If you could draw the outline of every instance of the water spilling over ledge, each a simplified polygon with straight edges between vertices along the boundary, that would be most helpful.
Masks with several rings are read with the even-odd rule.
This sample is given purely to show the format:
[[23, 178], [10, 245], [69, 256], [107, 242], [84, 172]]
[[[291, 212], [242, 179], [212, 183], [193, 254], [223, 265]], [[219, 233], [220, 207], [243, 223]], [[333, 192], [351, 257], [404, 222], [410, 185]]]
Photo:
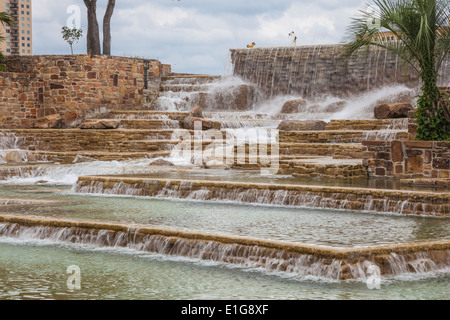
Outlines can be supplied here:
[[[356, 54], [348, 61], [342, 60], [343, 45], [318, 45], [314, 46], [280, 47], [244, 49], [231, 49], [231, 62], [233, 66], [232, 74], [252, 83], [263, 89], [268, 96], [272, 97], [278, 95], [296, 94], [305, 97], [317, 97], [329, 95], [344, 98], [378, 88], [401, 84], [413, 87], [419, 85], [418, 76], [412, 67], [403, 65], [399, 57], [381, 48], [372, 47], [368, 50], [362, 50]], [[450, 64], [448, 60], [443, 65], [440, 72], [443, 76], [440, 80], [441, 85], [447, 85], [450, 81], [449, 77], [450, 71]]]
[[80, 177], [73, 190], [78, 193], [119, 195], [153, 197], [208, 201], [220, 201], [236, 203], [307, 207], [394, 213], [403, 214], [442, 216], [450, 216], [449, 194], [446, 192], [436, 193], [413, 191], [402, 191], [311, 186], [266, 184], [256, 183], [246, 183], [210, 181], [200, 181], [157, 179], [142, 177], [132, 177], [128, 176], [112, 177], [90, 176], [92, 177]]
[[262, 240], [242, 237], [230, 237], [151, 228], [140, 225], [128, 225], [77, 220], [50, 219], [0, 215], [0, 236], [5, 237], [32, 239], [44, 239], [53, 241], [95, 245], [101, 247], [124, 247], [141, 251], [147, 251], [167, 255], [183, 256], [198, 259], [242, 265], [247, 267], [294, 273], [304, 276], [310, 275], [335, 280], [358, 279], [364, 280], [368, 278], [368, 267], [375, 265], [380, 269], [381, 275], [399, 275], [407, 273], [421, 273], [448, 269], [450, 262], [450, 242], [446, 240], [432, 242], [388, 245], [381, 246], [337, 247], [315, 246]]
[[[150, 103], [95, 116], [107, 118], [86, 120], [79, 129], [28, 129], [0, 130], [0, 193], [0, 243], [53, 243], [91, 248], [95, 251], [110, 247], [113, 252], [124, 250], [156, 253], [166, 259], [184, 258], [253, 270], [267, 270], [286, 275], [311, 276], [334, 281], [349, 279], [367, 280], [371, 266], [379, 267], [383, 276], [413, 274], [443, 272], [447, 278], [450, 267], [449, 219], [450, 215], [450, 199], [446, 187], [424, 188], [402, 186], [399, 180], [369, 177], [363, 161], [369, 151], [362, 142], [368, 140], [374, 145], [409, 140], [410, 119], [374, 119], [374, 104], [406, 99], [409, 103], [417, 89], [417, 77], [401, 69], [397, 58], [379, 50], [369, 50], [369, 56], [358, 55], [344, 68], [339, 62], [340, 45], [291, 48], [264, 48], [252, 50], [233, 50], [234, 69], [229, 77], [176, 74], [165, 75], [156, 86], [160, 98]], [[208, 167], [202, 153], [211, 142], [207, 131], [199, 132], [184, 129], [186, 118], [197, 103], [203, 107], [202, 116], [212, 123], [219, 137], [234, 137], [229, 149], [241, 148], [249, 154], [251, 142], [245, 135], [248, 130], [274, 130], [283, 122], [309, 119], [321, 124], [320, 130], [287, 126], [279, 132], [279, 175], [270, 178], [259, 175], [262, 163], [230, 163], [226, 170]], [[192, 157], [184, 159], [177, 148], [180, 141], [172, 138], [178, 129], [203, 139]], [[285, 104], [296, 100], [299, 108], [291, 112]], [[377, 164], [387, 160], [392, 154], [380, 153]], [[94, 127], [97, 122], [110, 122], [109, 128]]]

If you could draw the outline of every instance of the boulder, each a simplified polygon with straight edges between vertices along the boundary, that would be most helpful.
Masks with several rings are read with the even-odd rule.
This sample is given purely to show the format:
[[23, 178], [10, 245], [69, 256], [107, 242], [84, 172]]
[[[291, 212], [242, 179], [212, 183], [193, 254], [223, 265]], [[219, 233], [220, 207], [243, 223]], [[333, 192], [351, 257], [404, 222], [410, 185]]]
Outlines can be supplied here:
[[189, 115], [192, 117], [199, 118], [203, 118], [202, 108], [198, 105], [196, 105], [191, 111]]
[[327, 123], [323, 121], [315, 120], [307, 120], [303, 121], [282, 121], [278, 127], [278, 130], [283, 131], [321, 131], [325, 130]]
[[222, 125], [218, 122], [214, 122], [214, 121], [201, 118], [198, 118], [189, 116], [184, 119], [183, 124], [183, 128], [189, 130], [194, 130], [195, 128], [195, 122], [200, 122], [202, 125], [202, 130], [206, 130], [215, 129], [220, 130]]
[[341, 111], [347, 106], [347, 102], [343, 101], [338, 101], [333, 103], [332, 103], [326, 106], [324, 110], [324, 112], [331, 113], [339, 112]]
[[411, 104], [407, 103], [385, 103], [383, 104], [377, 105], [374, 109], [374, 115], [376, 119], [389, 119], [402, 118], [406, 118], [408, 117], [408, 113], [413, 109]]
[[284, 103], [284, 104], [280, 112], [280, 113], [287, 114], [297, 113], [304, 112], [306, 109], [307, 102], [305, 100], [301, 99], [296, 99], [298, 100], [290, 100]]
[[34, 127], [38, 129], [50, 129], [61, 128], [62, 124], [62, 119], [60, 115], [61, 114], [53, 114], [48, 116], [37, 118], [35, 122]]
[[163, 159], [158, 159], [150, 163], [150, 166], [165, 166], [174, 167], [175, 165], [171, 162], [167, 160]]
[[7, 153], [5, 157], [5, 161], [9, 164], [23, 163], [23, 156], [21, 152], [19, 151], [12, 151], [8, 153]]
[[116, 129], [118, 128], [120, 124], [120, 120], [110, 119], [101, 119], [97, 120], [87, 120], [83, 122], [80, 128], [83, 129]]

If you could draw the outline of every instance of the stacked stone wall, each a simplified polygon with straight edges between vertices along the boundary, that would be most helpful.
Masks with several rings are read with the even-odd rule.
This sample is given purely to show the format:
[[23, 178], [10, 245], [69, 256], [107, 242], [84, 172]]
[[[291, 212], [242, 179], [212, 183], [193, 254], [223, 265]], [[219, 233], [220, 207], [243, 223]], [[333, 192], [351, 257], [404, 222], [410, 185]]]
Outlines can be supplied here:
[[403, 141], [397, 140], [395, 141], [366, 141], [362, 143], [367, 147], [364, 163], [368, 168], [370, 176], [375, 177], [414, 178], [447, 179], [450, 177], [450, 141], [439, 142], [427, 141]]
[[[374, 47], [367, 50], [362, 50], [347, 60], [343, 59], [343, 45], [319, 45], [310, 46], [240, 49], [231, 49], [231, 59], [233, 66], [233, 74], [258, 86], [270, 96], [291, 94], [300, 95], [306, 98], [318, 97], [331, 95], [343, 98], [369, 91], [380, 87], [403, 84], [412, 87], [417, 87], [419, 83], [419, 78], [416, 71], [409, 66], [402, 63], [398, 56], [380, 48]], [[445, 85], [450, 82], [450, 64], [448, 60], [441, 68], [442, 77], [439, 82]]]
[[[145, 65], [144, 60], [119, 57], [77, 55], [72, 56], [42, 56], [10, 57], [7, 62], [7, 72], [0, 73], [0, 125], [4, 128], [34, 128], [38, 119], [49, 115], [60, 114], [63, 126], [69, 126], [80, 121], [88, 116], [113, 110], [141, 108], [144, 102], [144, 75]], [[158, 60], [150, 60], [149, 71], [149, 81], [153, 81], [170, 72], [170, 66], [161, 64]]]

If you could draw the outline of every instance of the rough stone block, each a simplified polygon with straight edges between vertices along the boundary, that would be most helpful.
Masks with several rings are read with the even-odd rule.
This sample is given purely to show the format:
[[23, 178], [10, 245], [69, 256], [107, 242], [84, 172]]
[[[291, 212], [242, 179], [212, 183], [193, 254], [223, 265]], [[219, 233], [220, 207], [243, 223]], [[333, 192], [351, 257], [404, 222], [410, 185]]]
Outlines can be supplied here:
[[377, 105], [374, 110], [374, 114], [376, 119], [386, 119], [403, 118], [407, 118], [408, 116], [408, 112], [412, 110], [412, 105], [408, 103], [384, 103], [386, 104]]
[[419, 173], [423, 171], [423, 158], [421, 157], [409, 157], [411, 158], [407, 158], [405, 163], [406, 167], [406, 173]]
[[402, 162], [403, 160], [403, 142], [401, 141], [393, 141], [391, 144], [392, 151], [391, 149], [392, 157], [392, 161], [395, 162]]

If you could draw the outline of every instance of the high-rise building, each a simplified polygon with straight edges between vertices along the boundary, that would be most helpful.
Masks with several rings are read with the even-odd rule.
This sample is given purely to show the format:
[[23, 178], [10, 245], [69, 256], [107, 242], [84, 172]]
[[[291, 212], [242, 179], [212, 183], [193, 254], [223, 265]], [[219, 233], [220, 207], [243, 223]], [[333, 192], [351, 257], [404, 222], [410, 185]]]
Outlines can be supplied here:
[[3, 27], [0, 23], [0, 35], [4, 37], [4, 41], [0, 42], [0, 51], [5, 55], [32, 55], [32, 0], [0, 0], [0, 12], [5, 12], [11, 15], [15, 22], [15, 25]]

